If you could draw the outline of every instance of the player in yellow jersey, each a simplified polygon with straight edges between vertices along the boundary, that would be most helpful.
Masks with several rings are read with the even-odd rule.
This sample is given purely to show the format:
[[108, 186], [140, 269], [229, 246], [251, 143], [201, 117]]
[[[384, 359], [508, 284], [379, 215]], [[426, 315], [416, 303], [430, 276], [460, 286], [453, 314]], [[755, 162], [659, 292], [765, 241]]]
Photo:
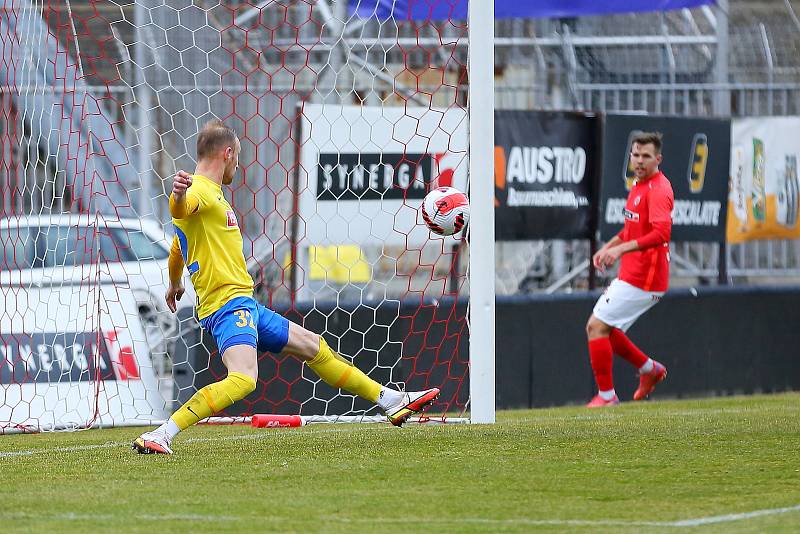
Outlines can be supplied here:
[[232, 182], [239, 163], [240, 142], [235, 132], [220, 121], [214, 120], [206, 124], [198, 135], [197, 146], [198, 163], [194, 175], [179, 171], [175, 177], [169, 202], [175, 234], [168, 262], [170, 285], [165, 296], [170, 311], [176, 312], [176, 301], [183, 296], [182, 269], [186, 266], [198, 297], [197, 313], [202, 327], [213, 335], [228, 373], [225, 379], [202, 388], [157, 429], [143, 434], [133, 442], [136, 452], [171, 454], [172, 440], [180, 431], [225, 408], [254, 391], [258, 373], [257, 350], [299, 357], [327, 383], [378, 404], [392, 424], [399, 426], [413, 413], [420, 411], [438, 396], [439, 388], [405, 393], [382, 386], [333, 351], [322, 337], [270, 310], [253, 299], [253, 282], [247, 270], [242, 248], [242, 238], [233, 209], [224, 197], [221, 186]]

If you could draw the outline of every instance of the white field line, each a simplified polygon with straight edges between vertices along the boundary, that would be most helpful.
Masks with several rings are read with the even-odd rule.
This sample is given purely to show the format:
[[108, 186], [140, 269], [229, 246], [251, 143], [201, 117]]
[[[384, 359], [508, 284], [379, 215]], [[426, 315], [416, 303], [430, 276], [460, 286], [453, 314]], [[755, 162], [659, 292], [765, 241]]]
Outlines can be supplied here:
[[[14, 451], [0, 452], [0, 459], [5, 458], [46, 454], [80, 452], [89, 450], [106, 449], [130, 446], [135, 436], [132, 436], [131, 441], [119, 442], [108, 442], [100, 444], [80, 445], [65, 447], [44, 448]], [[266, 429], [263, 433], [257, 433], [229, 436], [225, 436], [194, 438], [183, 439], [180, 443], [197, 443], [223, 441], [235, 441], [264, 439], [275, 436], [287, 430], [285, 429], [276, 429], [276, 433]], [[326, 433], [335, 433], [353, 431], [354, 427], [336, 427], [334, 428], [320, 429], [316, 428], [310, 432], [311, 434]], [[388, 426], [384, 427], [375, 426], [374, 430], [385, 429], [391, 429], [395, 427]]]
[[678, 527], [689, 527], [729, 522], [747, 519], [764, 516], [775, 515], [794, 512], [800, 512], [800, 505], [788, 507], [759, 510], [745, 513], [731, 514], [686, 520], [673, 522], [672, 525]]
[[244, 517], [227, 516], [223, 515], [189, 514], [172, 513], [166, 514], [137, 514], [130, 516], [118, 516], [110, 514], [89, 514], [71, 513], [49, 514], [45, 512], [37, 512], [9, 511], [0, 513], [0, 520], [37, 520], [60, 521], [77, 521], [102, 522], [106, 523], [119, 520], [121, 518], [143, 521], [163, 521], [167, 520], [213, 522], [227, 522], [244, 520]]
[[[515, 518], [501, 519], [459, 517], [453, 518], [429, 518], [413, 517], [391, 518], [372, 517], [366, 518], [350, 518], [338, 516], [321, 518], [309, 517], [307, 521], [317, 521], [323, 519], [331, 523], [359, 524], [364, 523], [409, 525], [418, 524], [463, 525], [508, 526], [571, 526], [600, 527], [605, 526], [638, 527], [686, 528], [739, 521], [760, 517], [796, 512], [800, 512], [800, 505], [789, 507], [760, 510], [744, 513], [713, 516], [677, 521], [641, 521]], [[112, 521], [120, 517], [109, 514], [48, 514], [41, 511], [34, 513], [8, 511], [0, 513], [0, 519], [78, 521]], [[139, 521], [163, 521], [168, 520], [214, 522], [226, 522], [249, 521], [254, 518], [247, 516], [238, 516], [203, 514], [183, 514], [179, 513], [157, 514], [150, 513], [125, 516]], [[267, 516], [258, 515], [259, 520], [271, 522], [293, 522], [299, 519], [295, 517]]]
[[102, 444], [83, 445], [79, 446], [46, 448], [15, 451], [0, 452], [0, 458], [4, 458], [26, 456], [31, 456], [39, 454], [60, 453], [78, 452], [83, 451], [118, 447], [127, 444], [122, 442], [107, 442]]
[[408, 517], [395, 519], [389, 518], [360, 518], [356, 519], [336, 517], [324, 518], [328, 521], [347, 523], [387, 523], [407, 524], [411, 523], [432, 524], [480, 524], [490, 526], [513, 526], [517, 525], [532, 526], [577, 526], [598, 527], [603, 526], [684, 528], [746, 520], [752, 518], [796, 512], [800, 512], [800, 505], [790, 507], [767, 509], [743, 513], [712, 516], [676, 521], [635, 521], [613, 520], [549, 519], [515, 518], [501, 519], [479, 518], [430, 518]]

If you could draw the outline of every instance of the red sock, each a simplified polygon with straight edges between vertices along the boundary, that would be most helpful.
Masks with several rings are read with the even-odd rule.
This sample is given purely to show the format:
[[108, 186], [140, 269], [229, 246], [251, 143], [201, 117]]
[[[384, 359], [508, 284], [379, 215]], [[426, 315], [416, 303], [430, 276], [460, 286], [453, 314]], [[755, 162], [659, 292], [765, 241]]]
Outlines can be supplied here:
[[638, 369], [647, 362], [648, 358], [619, 328], [612, 328], [609, 337], [610, 343], [613, 348], [613, 352], [619, 355], [633, 365]]
[[588, 344], [592, 369], [600, 391], [608, 391], [614, 389], [612, 372], [613, 354], [612, 346], [608, 337], [602, 337], [589, 340]]

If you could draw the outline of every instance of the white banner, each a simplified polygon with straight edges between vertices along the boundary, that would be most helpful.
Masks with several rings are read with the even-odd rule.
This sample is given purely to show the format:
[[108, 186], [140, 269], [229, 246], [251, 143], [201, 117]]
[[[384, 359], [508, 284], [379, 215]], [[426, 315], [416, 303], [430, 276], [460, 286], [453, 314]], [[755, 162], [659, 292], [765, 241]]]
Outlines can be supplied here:
[[135, 298], [126, 284], [73, 284], [66, 282], [54, 286], [29, 284], [11, 285], [5, 278], [0, 299], [4, 307], [0, 317], [0, 384], [2, 395], [0, 406], [0, 426], [7, 430], [71, 428], [93, 425], [147, 424], [170, 416], [166, 403], [158, 391], [158, 382], [151, 361]]
[[452, 186], [466, 192], [468, 159], [467, 113], [465, 109], [391, 108], [308, 104], [303, 106], [299, 211], [301, 222], [299, 233], [305, 246], [355, 244], [360, 245], [380, 243], [407, 246], [419, 246], [432, 238], [417, 211], [430, 187]]
[[800, 183], [798, 179], [798, 159], [800, 155], [800, 138], [797, 134], [800, 129], [800, 117], [779, 117], [775, 118], [759, 118], [737, 119], [732, 122], [731, 169], [731, 178], [728, 215], [727, 240], [733, 243], [756, 239], [794, 239], [800, 237], [800, 226], [798, 222], [798, 207], [800, 203]]

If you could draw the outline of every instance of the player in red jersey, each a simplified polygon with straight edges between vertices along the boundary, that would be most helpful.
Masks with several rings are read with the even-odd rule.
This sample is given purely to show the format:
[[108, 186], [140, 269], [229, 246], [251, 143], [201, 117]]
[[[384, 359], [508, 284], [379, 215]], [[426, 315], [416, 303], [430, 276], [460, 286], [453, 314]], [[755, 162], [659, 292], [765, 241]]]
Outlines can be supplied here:
[[633, 138], [630, 155], [636, 178], [627, 200], [624, 211], [624, 228], [592, 257], [594, 266], [602, 272], [617, 261], [621, 262], [619, 273], [596, 304], [586, 326], [591, 364], [599, 392], [586, 406], [599, 407], [620, 403], [613, 386], [612, 366], [613, 354], [618, 354], [640, 370], [640, 383], [633, 400], [642, 400], [650, 394], [658, 383], [666, 377], [666, 368], [643, 353], [624, 333], [641, 315], [658, 302], [668, 288], [669, 272], [669, 246], [672, 223], [671, 214], [674, 202], [674, 196], [670, 182], [660, 170], [662, 139], [661, 133], [642, 133]]

